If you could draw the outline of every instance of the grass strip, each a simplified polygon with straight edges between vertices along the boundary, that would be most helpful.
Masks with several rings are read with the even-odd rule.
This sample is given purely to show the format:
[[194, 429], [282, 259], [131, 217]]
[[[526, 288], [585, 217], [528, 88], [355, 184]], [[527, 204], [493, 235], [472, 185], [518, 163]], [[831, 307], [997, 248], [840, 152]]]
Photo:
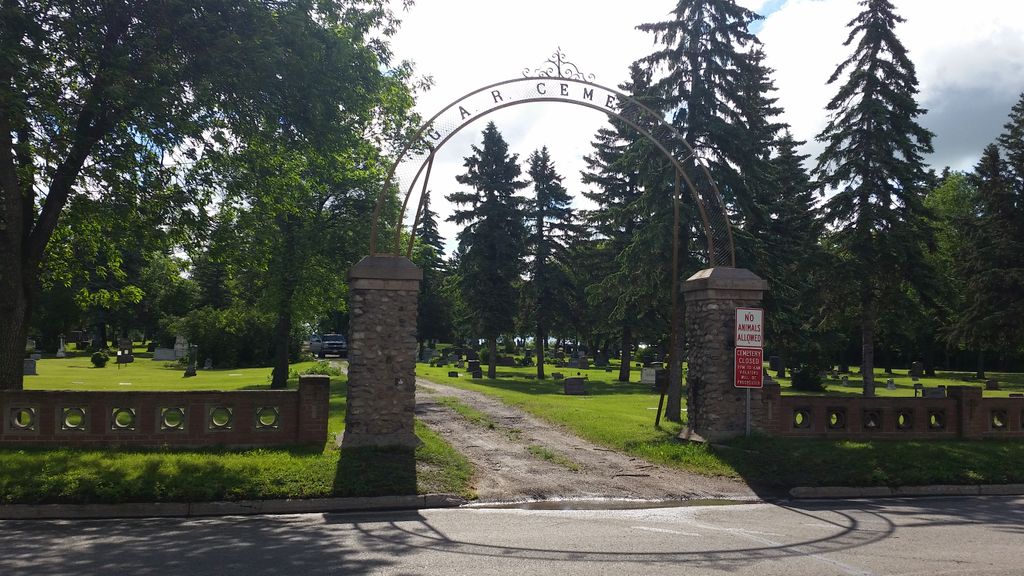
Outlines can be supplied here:
[[561, 466], [575, 472], [581, 471], [581, 466], [568, 458], [545, 447], [531, 444], [526, 449], [534, 456]]
[[494, 430], [497, 425], [495, 421], [487, 415], [480, 411], [463, 403], [454, 397], [448, 396], [444, 396], [436, 399], [438, 403], [443, 405], [454, 411], [472, 424]]

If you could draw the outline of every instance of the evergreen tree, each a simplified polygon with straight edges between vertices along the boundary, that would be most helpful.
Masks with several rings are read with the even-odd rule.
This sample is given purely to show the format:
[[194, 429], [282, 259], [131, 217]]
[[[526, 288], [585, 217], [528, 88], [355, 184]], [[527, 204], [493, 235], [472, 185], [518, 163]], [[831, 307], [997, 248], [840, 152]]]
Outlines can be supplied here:
[[[1004, 131], [997, 140], [1005, 153], [1005, 158], [1016, 204], [1018, 208], [1018, 214], [1024, 214], [1024, 92], [1017, 103], [1012, 107], [1009, 120], [1004, 126]], [[1024, 224], [1018, 223], [1017, 227], [1020, 231]]]
[[765, 113], [763, 106], [771, 103], [751, 101], [751, 96], [761, 98], [764, 78], [760, 58], [751, 49], [760, 43], [748, 30], [751, 23], [760, 18], [757, 14], [736, 4], [734, 0], [679, 0], [670, 20], [640, 25], [638, 29], [654, 33], [656, 42], [662, 45], [658, 50], [640, 61], [651, 68], [662, 67], [668, 72], [654, 84], [662, 95], [673, 124], [707, 164], [727, 203], [735, 209], [752, 207], [752, 194], [740, 173], [749, 166], [752, 152], [759, 150], [758, 144], [751, 143], [752, 128], [764, 121], [754, 115]]
[[456, 177], [457, 181], [472, 188], [471, 192], [457, 192], [447, 195], [448, 200], [458, 205], [468, 207], [455, 210], [449, 220], [463, 227], [458, 236], [459, 242], [466, 249], [460, 261], [460, 292], [478, 334], [487, 340], [489, 352], [488, 378], [496, 377], [497, 337], [514, 327], [518, 297], [516, 286], [519, 276], [526, 235], [522, 199], [514, 195], [517, 191], [526, 187], [526, 183], [517, 179], [521, 173], [516, 154], [508, 154], [508, 146], [492, 121], [484, 128], [482, 147], [472, 146], [473, 155], [464, 159], [465, 173]]
[[849, 23], [850, 33], [844, 45], [856, 44], [853, 54], [839, 65], [828, 81], [831, 85], [847, 74], [847, 78], [827, 107], [831, 118], [818, 139], [826, 144], [814, 171], [822, 187], [836, 192], [824, 206], [825, 220], [837, 228], [836, 241], [850, 255], [859, 297], [864, 395], [874, 395], [874, 337], [881, 291], [890, 288], [893, 280], [915, 279], [918, 265], [923, 262], [922, 240], [928, 233], [924, 218], [923, 191], [927, 178], [921, 155], [931, 151], [932, 134], [917, 123], [916, 118], [924, 112], [916, 103], [917, 81], [914, 66], [894, 32], [895, 25], [902, 21], [888, 0], [862, 0], [863, 11]]
[[779, 375], [783, 377], [787, 362], [803, 363], [812, 361], [808, 356], [814, 337], [808, 325], [812, 315], [817, 287], [809, 281], [813, 269], [821, 265], [821, 254], [818, 242], [824, 230], [816, 214], [814, 189], [802, 163], [809, 156], [797, 154], [796, 148], [804, 143], [795, 141], [788, 131], [777, 141], [777, 153], [771, 161], [772, 174], [769, 189], [773, 194], [765, 200], [764, 206], [768, 220], [762, 234], [764, 251], [760, 253], [758, 268], [769, 282], [771, 289], [765, 296], [766, 317], [768, 333], [767, 342], [781, 359], [782, 368]]
[[[1020, 216], [1011, 172], [995, 144], [990, 144], [985, 150], [971, 178], [976, 190], [975, 218], [969, 229], [969, 252], [960, 262], [961, 275], [966, 278], [967, 307], [960, 314], [955, 333], [961, 339], [981, 350], [992, 350], [1009, 345], [1019, 345], [1024, 339], [1019, 319], [1024, 312], [1024, 301], [1020, 298], [1024, 291], [1024, 267], [1022, 263], [1024, 248], [1017, 226]], [[984, 375], [983, 365], [979, 365], [978, 373]]]
[[[641, 182], [641, 172], [650, 171], [649, 158], [661, 158], [637, 131], [621, 120], [610, 119], [610, 127], [599, 129], [592, 144], [593, 152], [584, 158], [587, 168], [582, 175], [582, 182], [596, 186], [596, 190], [584, 191], [583, 195], [598, 205], [597, 209], [587, 212], [586, 219], [596, 235], [602, 239], [598, 253], [604, 254], [609, 272], [596, 283], [586, 288], [587, 298], [591, 306], [606, 310], [609, 321], [618, 324], [620, 336], [621, 362], [618, 381], [628, 382], [634, 338], [641, 322], [649, 321], [657, 302], [665, 299], [658, 295], [664, 291], [663, 274], [646, 278], [642, 272], [642, 259], [652, 257], [633, 258], [626, 256], [626, 250], [634, 241], [642, 219], [638, 203], [644, 192]], [[624, 92], [641, 99], [650, 94], [651, 74], [635, 64], [630, 69], [631, 81], [618, 87]], [[664, 269], [664, 260], [654, 264]]]
[[562, 184], [563, 178], [555, 171], [546, 146], [529, 157], [528, 174], [532, 180], [535, 196], [527, 205], [527, 217], [532, 227], [528, 249], [532, 256], [530, 291], [532, 295], [536, 342], [537, 372], [538, 379], [544, 379], [544, 348], [555, 314], [565, 305], [568, 280], [562, 266], [566, 260], [566, 238], [573, 230], [574, 213], [570, 206], [571, 198]]
[[429, 340], [448, 340], [452, 333], [452, 324], [449, 304], [444, 295], [443, 290], [446, 274], [444, 259], [444, 241], [438, 230], [436, 213], [430, 209], [429, 193], [424, 200], [422, 213], [420, 217], [417, 242], [414, 251], [413, 259], [423, 272], [418, 302], [417, 338], [420, 343]]

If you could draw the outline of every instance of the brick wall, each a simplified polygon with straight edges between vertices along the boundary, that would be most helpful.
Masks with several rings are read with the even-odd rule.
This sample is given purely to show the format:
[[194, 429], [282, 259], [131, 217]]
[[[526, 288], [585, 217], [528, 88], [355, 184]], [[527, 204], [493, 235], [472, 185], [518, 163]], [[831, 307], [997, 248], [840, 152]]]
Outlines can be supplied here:
[[1024, 398], [983, 398], [982, 389], [973, 387], [948, 387], [948, 398], [890, 398], [781, 396], [778, 384], [767, 384], [755, 413], [756, 427], [764, 433], [777, 436], [867, 440], [874, 439], [976, 439], [989, 438], [1024, 439]]
[[165, 392], [35, 391], [0, 391], [0, 445], [76, 446], [191, 447], [214, 446], [249, 447], [326, 442], [329, 399], [329, 376], [301, 376], [298, 390], [200, 391]]

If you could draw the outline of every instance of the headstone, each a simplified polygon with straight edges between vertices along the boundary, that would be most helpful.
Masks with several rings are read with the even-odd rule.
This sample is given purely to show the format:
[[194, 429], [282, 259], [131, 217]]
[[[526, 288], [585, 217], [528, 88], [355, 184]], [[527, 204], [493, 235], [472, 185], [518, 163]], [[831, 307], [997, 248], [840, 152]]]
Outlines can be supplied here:
[[886, 389], [889, 390], [895, 390], [896, 386], [893, 378], [888, 378], [886, 381]]
[[571, 377], [565, 379], [563, 383], [563, 391], [565, 395], [586, 395], [587, 393], [583, 385], [585, 379], [581, 377]]
[[915, 377], [921, 377], [923, 374], [923, 366], [921, 362], [914, 361], [916, 362], [912, 362], [910, 370], [910, 376]]
[[451, 377], [456, 378], [459, 376], [459, 372], [455, 371], [449, 371], [448, 373], [448, 377]]
[[578, 360], [578, 368], [583, 369], [589, 369], [590, 367], [589, 359], [586, 355], [581, 355]]
[[420, 353], [420, 362], [428, 363], [433, 359], [436, 351], [430, 348], [424, 347]]
[[594, 363], [596, 367], [603, 368], [608, 366], [609, 361], [607, 353], [603, 352], [597, 352], [594, 359]]
[[213, 367], [213, 363], [211, 358], [206, 358], [203, 368], [205, 370], [211, 370]]
[[476, 370], [471, 373], [471, 377], [474, 379], [481, 379], [483, 378], [483, 374], [481, 370]]
[[575, 357], [571, 357], [568, 362], [568, 367], [571, 368], [579, 368], [580, 366], [580, 361], [579, 359]]
[[560, 380], [564, 378], [563, 374], [558, 372], [554, 372], [553, 371], [552, 376], [554, 380]]
[[657, 368], [650, 367], [646, 367], [641, 369], [641, 384], [645, 384], [653, 386], [656, 382], [657, 372]]
[[986, 380], [986, 385], [985, 390], [999, 390], [999, 384], [997, 380], [993, 379], [988, 379], [990, 380]]
[[56, 352], [56, 358], [64, 358], [66, 355], [66, 349], [65, 340], [63, 334], [59, 338], [59, 346]]
[[844, 386], [849, 386], [849, 376], [845, 374], [841, 376], [841, 385]]
[[667, 369], [655, 369], [655, 382], [653, 387], [655, 391], [661, 394], [667, 393], [669, 384], [668, 371]]
[[188, 356], [189, 350], [189, 344], [185, 337], [180, 335], [176, 337], [175, 342], [174, 349], [175, 359], [179, 359], [184, 358]]
[[31, 352], [35, 350], [36, 348], [36, 341], [33, 339], [27, 339], [26, 344], [26, 350], [27, 352]]
[[37, 370], [36, 359], [26, 358], [23, 362], [23, 375], [37, 375]]
[[471, 372], [480, 372], [480, 361], [477, 359], [472, 359], [467, 361], [467, 370]]
[[41, 353], [36, 352], [31, 354], [30, 357], [33, 360], [37, 360], [35, 361], [41, 360]]
[[778, 356], [769, 356], [769, 369], [773, 371], [779, 371], [781, 364], [781, 358]]
[[177, 357], [174, 349], [170, 348], [161, 348], [159, 347], [154, 349], [153, 356], [153, 360], [166, 361], [173, 361], [177, 359]]

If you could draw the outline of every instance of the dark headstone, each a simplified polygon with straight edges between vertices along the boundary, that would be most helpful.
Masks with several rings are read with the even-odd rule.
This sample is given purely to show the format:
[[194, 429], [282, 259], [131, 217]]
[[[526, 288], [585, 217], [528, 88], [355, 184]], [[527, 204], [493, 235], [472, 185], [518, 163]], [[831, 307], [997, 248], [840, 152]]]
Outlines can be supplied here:
[[999, 390], [999, 382], [994, 379], [989, 379], [986, 382], [985, 390]]
[[565, 395], [586, 395], [587, 393], [583, 384], [585, 380], [581, 377], [571, 377], [565, 379], [563, 385], [563, 390]]
[[459, 376], [459, 372], [455, 371], [449, 371], [448, 373], [448, 377], [457, 377]]
[[916, 362], [912, 362], [910, 370], [910, 376], [915, 377], [921, 377], [923, 374], [923, 366], [921, 362], [914, 361]]
[[781, 358], [778, 356], [769, 356], [769, 369], [776, 372], [780, 371], [781, 365]]
[[479, 372], [481, 368], [479, 359], [472, 359], [467, 361], [467, 370], [470, 372]]
[[481, 379], [483, 378], [483, 374], [481, 370], [476, 370], [471, 373], [471, 378], [476, 379]]
[[557, 372], [553, 372], [552, 374], [552, 378], [556, 380], [560, 380], [564, 378], [564, 374]]
[[655, 379], [654, 390], [660, 394], [664, 394], [668, 392], [669, 378], [668, 370], [660, 368], [655, 370]]

